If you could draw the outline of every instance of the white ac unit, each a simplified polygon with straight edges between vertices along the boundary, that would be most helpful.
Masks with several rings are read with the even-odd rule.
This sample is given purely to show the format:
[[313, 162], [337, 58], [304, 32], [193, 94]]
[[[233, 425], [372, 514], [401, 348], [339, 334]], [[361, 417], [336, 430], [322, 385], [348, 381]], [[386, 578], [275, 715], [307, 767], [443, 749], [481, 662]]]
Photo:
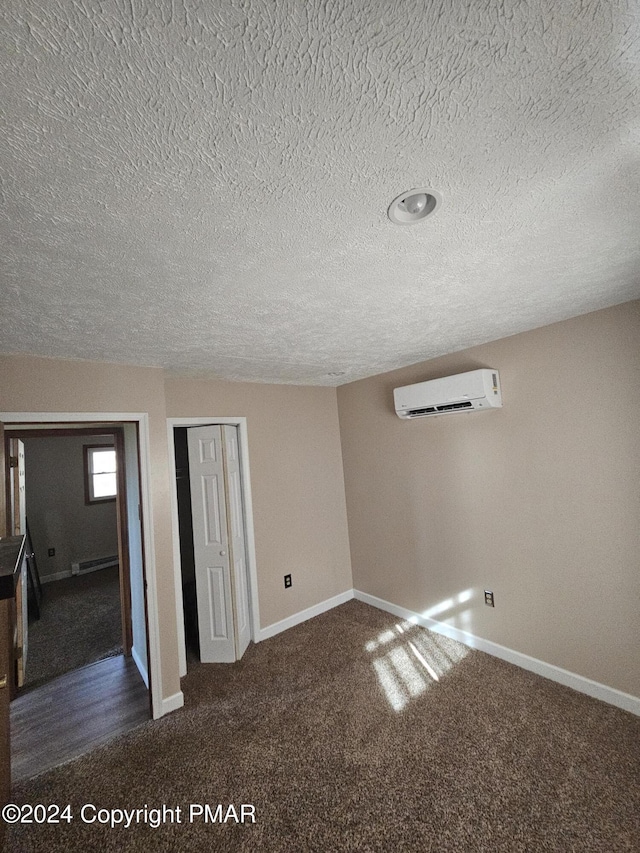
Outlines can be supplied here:
[[493, 369], [479, 369], [468, 372], [414, 384], [394, 389], [395, 414], [404, 419], [473, 411], [483, 411], [503, 406], [498, 371]]

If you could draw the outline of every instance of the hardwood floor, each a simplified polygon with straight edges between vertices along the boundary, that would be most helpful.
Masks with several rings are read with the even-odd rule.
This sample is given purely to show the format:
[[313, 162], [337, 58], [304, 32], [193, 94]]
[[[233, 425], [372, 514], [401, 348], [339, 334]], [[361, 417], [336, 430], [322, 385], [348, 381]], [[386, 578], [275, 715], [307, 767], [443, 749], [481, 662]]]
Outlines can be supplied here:
[[42, 686], [17, 697], [11, 704], [11, 762], [13, 783], [24, 780], [81, 755], [119, 734], [126, 732], [150, 718], [149, 694], [132, 658], [118, 656], [103, 660], [66, 674]]

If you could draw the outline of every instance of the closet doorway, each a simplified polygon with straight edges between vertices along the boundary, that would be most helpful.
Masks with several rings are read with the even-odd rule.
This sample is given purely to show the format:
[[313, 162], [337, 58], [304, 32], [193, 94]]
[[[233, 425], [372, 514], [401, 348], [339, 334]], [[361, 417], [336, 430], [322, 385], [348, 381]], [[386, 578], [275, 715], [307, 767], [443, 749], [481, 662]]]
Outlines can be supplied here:
[[174, 553], [179, 606], [178, 625], [183, 628], [181, 667], [182, 674], [186, 673], [186, 637], [191, 652], [202, 662], [232, 662], [241, 658], [250, 641], [256, 639], [259, 629], [252, 509], [245, 419], [211, 419], [170, 419], [168, 424], [176, 481], [174, 497]]

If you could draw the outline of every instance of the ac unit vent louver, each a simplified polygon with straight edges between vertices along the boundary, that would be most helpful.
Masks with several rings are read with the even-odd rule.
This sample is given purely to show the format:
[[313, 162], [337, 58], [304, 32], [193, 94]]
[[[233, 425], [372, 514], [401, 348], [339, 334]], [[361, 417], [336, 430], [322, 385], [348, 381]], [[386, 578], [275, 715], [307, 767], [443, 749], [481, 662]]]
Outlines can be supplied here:
[[440, 412], [444, 412], [456, 410], [458, 409], [473, 408], [473, 404], [469, 401], [464, 402], [447, 404], [447, 405], [438, 406], [437, 409]]
[[408, 417], [417, 417], [428, 414], [436, 413], [437, 409], [434, 407], [427, 407], [429, 408], [411, 410]]

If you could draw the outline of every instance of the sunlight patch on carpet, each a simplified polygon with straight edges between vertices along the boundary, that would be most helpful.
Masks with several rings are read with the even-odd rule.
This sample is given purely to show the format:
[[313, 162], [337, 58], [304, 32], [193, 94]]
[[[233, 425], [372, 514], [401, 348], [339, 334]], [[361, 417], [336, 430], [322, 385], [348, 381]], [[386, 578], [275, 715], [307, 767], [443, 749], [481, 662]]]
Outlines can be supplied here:
[[[385, 697], [394, 711], [400, 712], [414, 699], [422, 695], [469, 653], [469, 649], [461, 643], [423, 628], [412, 621], [404, 621], [380, 633], [377, 638], [365, 643], [365, 650], [372, 655], [372, 664]], [[472, 596], [470, 589], [433, 608], [430, 613], [443, 614], [455, 606], [467, 602]]]

